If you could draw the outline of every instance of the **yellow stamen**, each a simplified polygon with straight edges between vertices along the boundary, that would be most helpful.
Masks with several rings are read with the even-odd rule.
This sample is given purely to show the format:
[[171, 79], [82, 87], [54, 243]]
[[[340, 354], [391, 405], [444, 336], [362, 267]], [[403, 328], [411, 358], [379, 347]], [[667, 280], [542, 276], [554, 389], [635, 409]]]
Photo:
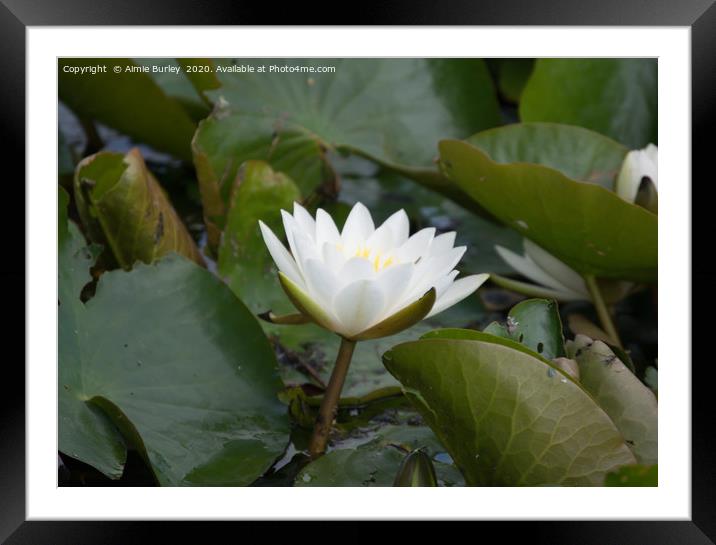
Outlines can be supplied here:
[[[382, 252], [378, 252], [373, 255], [372, 249], [366, 246], [360, 246], [352, 257], [359, 257], [371, 261], [373, 267], [376, 272], [381, 270], [395, 263], [393, 256], [388, 257], [384, 262]], [[342, 244], [337, 244], [336, 247], [339, 251], [343, 252], [344, 248]]]
[[380, 269], [380, 256], [378, 253], [375, 258], [373, 262], [373, 266], [375, 271], [379, 271]]

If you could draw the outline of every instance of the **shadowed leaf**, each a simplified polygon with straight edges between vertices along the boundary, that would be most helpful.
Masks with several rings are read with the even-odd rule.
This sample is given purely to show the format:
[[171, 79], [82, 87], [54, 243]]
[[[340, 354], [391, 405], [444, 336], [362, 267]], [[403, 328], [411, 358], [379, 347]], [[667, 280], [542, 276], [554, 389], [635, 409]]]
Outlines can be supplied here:
[[[191, 159], [190, 142], [196, 126], [177, 100], [169, 97], [143, 68], [130, 59], [116, 58], [60, 58], [58, 62], [58, 90], [60, 99], [82, 118], [99, 121], [157, 149], [168, 152], [182, 159]], [[101, 65], [105, 70], [92, 70]], [[83, 69], [84, 73], [72, 72]]]

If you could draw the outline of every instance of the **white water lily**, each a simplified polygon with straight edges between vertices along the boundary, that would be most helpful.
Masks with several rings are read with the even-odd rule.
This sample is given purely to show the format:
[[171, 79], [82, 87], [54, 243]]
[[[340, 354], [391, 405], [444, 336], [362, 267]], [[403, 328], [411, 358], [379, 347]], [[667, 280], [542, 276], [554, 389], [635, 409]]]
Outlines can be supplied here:
[[624, 160], [616, 182], [615, 189], [616, 193], [623, 199], [631, 203], [635, 202], [644, 178], [649, 178], [654, 185], [654, 189], [658, 189], [658, 150], [657, 146], [653, 144], [649, 144], [645, 149], [629, 151]]
[[352, 209], [340, 233], [331, 216], [322, 209], [318, 209], [315, 219], [296, 202], [292, 215], [282, 210], [283, 221], [290, 252], [263, 222], [259, 222], [264, 241], [279, 270], [281, 283], [288, 296], [301, 313], [320, 325], [352, 341], [380, 337], [396, 333], [459, 302], [476, 291], [489, 275], [479, 274], [457, 279], [458, 271], [454, 269], [465, 252], [465, 246], [454, 247], [455, 231], [436, 236], [435, 228], [425, 228], [409, 237], [409, 220], [404, 210], [398, 210], [376, 229], [369, 211], [359, 202]]
[[529, 295], [554, 298], [559, 301], [573, 301], [580, 300], [591, 301], [590, 293], [583, 278], [575, 271], [556, 257], [528, 239], [523, 239], [524, 255], [520, 255], [506, 248], [499, 246], [494, 246], [497, 252], [505, 262], [522, 275], [537, 285], [533, 285], [504, 278], [493, 277], [493, 281], [503, 286]]

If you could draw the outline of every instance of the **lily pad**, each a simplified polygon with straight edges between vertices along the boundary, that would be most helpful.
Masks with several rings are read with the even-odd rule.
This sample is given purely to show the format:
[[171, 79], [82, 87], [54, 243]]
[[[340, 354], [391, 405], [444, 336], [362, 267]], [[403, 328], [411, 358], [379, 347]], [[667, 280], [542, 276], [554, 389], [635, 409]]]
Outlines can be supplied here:
[[379, 449], [352, 449], [336, 450], [325, 455], [310, 464], [298, 474], [294, 486], [390, 486], [404, 456], [396, 448], [386, 446]]
[[480, 132], [465, 140], [487, 153], [493, 161], [506, 164], [515, 163], [533, 163], [550, 167], [561, 172], [571, 179], [598, 184], [613, 191], [615, 181], [629, 148], [612, 139], [585, 128], [555, 123], [519, 123]]
[[519, 162], [506, 164], [496, 162], [482, 150], [466, 142], [445, 140], [439, 144], [442, 165], [448, 177], [496, 217], [555, 256], [580, 273], [604, 277], [649, 282], [656, 278], [658, 260], [657, 245], [657, 216], [638, 206], [628, 203], [612, 192], [596, 184], [577, 181], [554, 169], [543, 165]]
[[383, 357], [386, 367], [401, 383], [407, 395], [445, 446], [470, 485], [518, 486], [543, 485], [602, 485], [606, 473], [635, 460], [614, 423], [585, 390], [560, 369], [513, 341], [474, 331], [447, 330], [434, 332], [427, 338], [397, 345]]
[[578, 362], [580, 373], [580, 381], [612, 419], [622, 433], [627, 443], [641, 464], [654, 464], [658, 462], [658, 418], [657, 401], [653, 392], [639, 380], [605, 343], [593, 340], [583, 335], [577, 335], [574, 341], [568, 343], [568, 355]]
[[510, 311], [505, 325], [494, 322], [487, 327], [483, 332], [513, 340], [522, 344], [549, 360], [565, 355], [564, 340], [561, 321], [557, 305], [554, 300], [537, 299], [531, 299], [521, 302], [514, 306]]
[[92, 280], [88, 271], [94, 260], [84, 238], [75, 224], [67, 220], [68, 195], [60, 186], [59, 191], [58, 224], [59, 288], [58, 328], [59, 332], [60, 362], [58, 383], [59, 439], [59, 449], [70, 456], [93, 466], [110, 478], [118, 479], [122, 474], [126, 458], [125, 443], [114, 425], [98, 408], [78, 400], [71, 388], [69, 380], [78, 381], [80, 377], [63, 363], [69, 361], [80, 362], [82, 349], [78, 336], [78, 328], [83, 325], [79, 316], [83, 311], [80, 295], [84, 286]]
[[[433, 168], [437, 140], [448, 135], [462, 137], [500, 123], [500, 114], [492, 82], [483, 62], [478, 59], [242, 59], [234, 64], [255, 68], [268, 67], [265, 73], [218, 73], [222, 88], [207, 93], [217, 107], [213, 115], [201, 123], [193, 142], [194, 157], [201, 186], [207, 222], [220, 230], [224, 224], [228, 199], [238, 166], [247, 159], [267, 160], [276, 169], [292, 177], [305, 197], [320, 187], [326, 192], [336, 194], [336, 176], [328, 152], [337, 151], [357, 154], [426, 184], [454, 193], [455, 189]], [[269, 66], [288, 65], [304, 70], [288, 73], [268, 70]], [[315, 73], [317, 66], [335, 66], [335, 73]]]
[[204, 264], [203, 257], [160, 184], [147, 167], [139, 150], [135, 148], [125, 155], [118, 153], [102, 152], [83, 159], [75, 171], [74, 189], [75, 199], [82, 222], [93, 240], [108, 247], [117, 263], [125, 269], [131, 268], [136, 261], [150, 263], [170, 253], [178, 253], [200, 264]]
[[[60, 99], [82, 118], [99, 121], [157, 149], [187, 160], [191, 159], [190, 141], [195, 130], [195, 124], [179, 103], [165, 93], [162, 89], [143, 68], [130, 59], [116, 58], [59, 58], [58, 63], [58, 91]], [[100, 64], [106, 69], [102, 71], [92, 70]]]
[[160, 485], [247, 485], [263, 473], [286, 448], [289, 426], [286, 410], [275, 395], [282, 386], [276, 372], [275, 357], [256, 320], [227, 287], [206, 270], [178, 256], [169, 256], [153, 266], [141, 265], [130, 272], [119, 270], [102, 275], [94, 297], [84, 304], [79, 300], [79, 288], [89, 279], [88, 268], [92, 263], [74, 225], [60, 227], [59, 386], [60, 408], [59, 433], [60, 451], [96, 467], [111, 478], [119, 478], [126, 453], [122, 437], [144, 455]]
[[582, 126], [609, 136], [634, 149], [643, 148], [649, 143], [657, 143], [657, 59], [573, 59], [563, 58], [559, 59], [539, 59], [521, 97], [520, 116], [523, 121], [550, 121]]
[[432, 458], [439, 486], [460, 486], [465, 484], [461, 474], [448, 458], [444, 458], [444, 449], [428, 426], [403, 424], [392, 425], [378, 426], [376, 430], [359, 430], [357, 439], [347, 440], [341, 445], [306, 466], [298, 475], [295, 481], [294, 486], [392, 486], [403, 461], [411, 450], [421, 448]]

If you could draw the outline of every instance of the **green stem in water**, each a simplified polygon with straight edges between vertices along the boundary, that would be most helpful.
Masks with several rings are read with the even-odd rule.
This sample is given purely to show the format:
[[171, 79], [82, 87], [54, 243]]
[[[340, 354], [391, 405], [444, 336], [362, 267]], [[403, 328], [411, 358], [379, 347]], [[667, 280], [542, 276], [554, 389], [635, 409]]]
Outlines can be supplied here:
[[599, 319], [604, 330], [619, 348], [623, 348], [619, 335], [614, 324], [610, 313], [604, 300], [596, 278], [592, 275], [585, 275], [584, 278]]
[[311, 458], [317, 458], [325, 452], [328, 440], [336, 414], [338, 403], [355, 347], [356, 341], [342, 339], [334, 368], [324, 394], [309, 445], [309, 451]]

